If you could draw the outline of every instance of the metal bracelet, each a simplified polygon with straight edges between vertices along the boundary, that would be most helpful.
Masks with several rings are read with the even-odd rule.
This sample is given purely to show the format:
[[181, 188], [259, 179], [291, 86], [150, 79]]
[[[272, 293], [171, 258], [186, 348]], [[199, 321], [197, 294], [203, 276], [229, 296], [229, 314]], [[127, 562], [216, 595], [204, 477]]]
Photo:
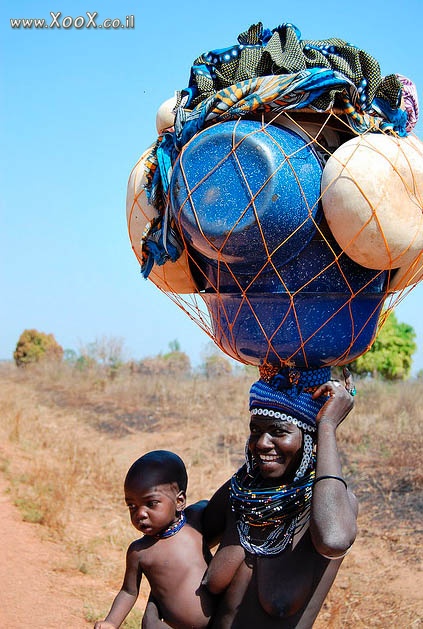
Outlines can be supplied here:
[[346, 489], [347, 489], [347, 484], [345, 480], [341, 477], [332, 475], [323, 475], [316, 478], [315, 479], [313, 485], [314, 485], [318, 482], [324, 479], [334, 479], [339, 481], [343, 483]]

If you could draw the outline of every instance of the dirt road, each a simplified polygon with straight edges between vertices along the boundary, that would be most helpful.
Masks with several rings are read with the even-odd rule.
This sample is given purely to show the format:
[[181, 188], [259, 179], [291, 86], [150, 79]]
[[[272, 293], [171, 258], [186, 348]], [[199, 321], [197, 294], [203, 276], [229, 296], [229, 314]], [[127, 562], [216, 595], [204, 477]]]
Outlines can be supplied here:
[[82, 574], [60, 571], [59, 566], [66, 565], [66, 559], [59, 545], [40, 538], [39, 525], [23, 522], [17, 509], [12, 503], [11, 497], [7, 493], [7, 485], [4, 478], [0, 478], [0, 625], [6, 629], [22, 629], [29, 627], [36, 629], [51, 629], [59, 627], [82, 629], [92, 625], [84, 621], [83, 602], [77, 593], [81, 591], [86, 578]]

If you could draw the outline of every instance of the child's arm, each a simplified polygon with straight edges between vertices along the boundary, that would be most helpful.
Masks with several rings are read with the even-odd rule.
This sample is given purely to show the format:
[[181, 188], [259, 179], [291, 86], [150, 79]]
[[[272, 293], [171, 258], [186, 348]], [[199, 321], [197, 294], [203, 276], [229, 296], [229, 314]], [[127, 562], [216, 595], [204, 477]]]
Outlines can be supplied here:
[[105, 620], [96, 622], [93, 629], [118, 629], [131, 610], [137, 600], [142, 574], [139, 561], [139, 550], [135, 549], [139, 542], [134, 542], [128, 549], [126, 559], [126, 569], [123, 584], [121, 589], [114, 600], [111, 608]]
[[128, 593], [121, 589], [114, 600], [110, 611], [105, 620], [96, 622], [94, 628], [95, 629], [118, 629], [131, 610], [135, 602], [137, 597]]

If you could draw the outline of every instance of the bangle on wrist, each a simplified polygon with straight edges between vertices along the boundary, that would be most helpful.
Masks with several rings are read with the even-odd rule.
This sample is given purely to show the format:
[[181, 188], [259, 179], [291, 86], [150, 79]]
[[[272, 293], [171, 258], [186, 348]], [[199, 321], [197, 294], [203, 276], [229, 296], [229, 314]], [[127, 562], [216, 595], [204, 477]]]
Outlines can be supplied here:
[[344, 484], [344, 485], [347, 490], [347, 484], [345, 480], [341, 477], [333, 475], [323, 475], [316, 478], [315, 479], [313, 483], [313, 485], [314, 485], [320, 481], [326, 479], [332, 479], [337, 480]]
[[[338, 425], [338, 420], [334, 420], [330, 418], [326, 418], [324, 417], [318, 422], [317, 426], [319, 427], [323, 425], [327, 425], [336, 429]], [[336, 423], [333, 422], [335, 421]]]

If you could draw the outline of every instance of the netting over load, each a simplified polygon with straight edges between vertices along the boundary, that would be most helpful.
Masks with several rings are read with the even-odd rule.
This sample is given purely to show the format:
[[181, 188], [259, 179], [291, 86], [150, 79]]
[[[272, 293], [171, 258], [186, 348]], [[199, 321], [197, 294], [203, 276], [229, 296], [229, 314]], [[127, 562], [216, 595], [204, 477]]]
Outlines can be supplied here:
[[[327, 67], [313, 67], [294, 73], [246, 79], [199, 99], [199, 92], [217, 81], [210, 66], [221, 70], [217, 59], [210, 57], [208, 82], [203, 69], [191, 79], [192, 93], [181, 93], [175, 123], [172, 108], [156, 145], [147, 150], [132, 172], [128, 185], [127, 216], [132, 245], [145, 275], [182, 308], [228, 355], [246, 364], [295, 365], [302, 368], [347, 364], [367, 350], [390, 311], [423, 277], [423, 205], [423, 149], [417, 137], [408, 135], [406, 109], [390, 107], [388, 94], [402, 95], [404, 83], [376, 81], [375, 76], [354, 78]], [[327, 95], [326, 112], [316, 107]], [[372, 99], [363, 86], [372, 82]], [[342, 57], [340, 39], [337, 54]], [[363, 94], [371, 101], [366, 107]]]

